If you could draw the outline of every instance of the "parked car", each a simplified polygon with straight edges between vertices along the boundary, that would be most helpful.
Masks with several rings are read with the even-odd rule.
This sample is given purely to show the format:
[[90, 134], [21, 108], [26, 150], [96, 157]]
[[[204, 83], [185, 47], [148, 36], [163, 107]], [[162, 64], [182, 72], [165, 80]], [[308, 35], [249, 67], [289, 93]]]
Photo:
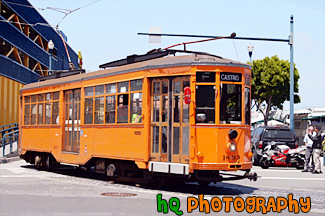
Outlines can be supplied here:
[[263, 154], [263, 150], [269, 143], [274, 142], [278, 145], [286, 145], [291, 149], [297, 148], [298, 146], [298, 142], [294, 134], [289, 127], [283, 126], [269, 126], [265, 127], [259, 127], [255, 128], [251, 134], [251, 146], [253, 155], [252, 160], [253, 164], [255, 165], [259, 165], [259, 162]]

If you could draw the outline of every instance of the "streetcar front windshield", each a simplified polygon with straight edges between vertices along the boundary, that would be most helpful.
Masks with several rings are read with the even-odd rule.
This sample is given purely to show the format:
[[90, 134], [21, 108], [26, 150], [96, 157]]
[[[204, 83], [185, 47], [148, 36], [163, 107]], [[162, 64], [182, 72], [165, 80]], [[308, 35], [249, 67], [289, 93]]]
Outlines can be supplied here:
[[225, 84], [221, 83], [220, 86], [220, 123], [223, 124], [241, 124], [242, 122], [242, 105], [241, 101], [242, 95], [242, 86], [238, 84]]

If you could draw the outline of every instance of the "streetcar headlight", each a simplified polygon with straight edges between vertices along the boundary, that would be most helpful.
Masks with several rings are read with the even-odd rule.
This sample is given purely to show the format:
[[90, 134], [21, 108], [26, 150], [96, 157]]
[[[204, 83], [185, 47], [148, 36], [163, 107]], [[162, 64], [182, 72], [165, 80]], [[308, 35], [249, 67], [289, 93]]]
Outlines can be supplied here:
[[230, 143], [229, 146], [228, 146], [230, 151], [233, 152], [236, 150], [236, 144], [234, 143]]

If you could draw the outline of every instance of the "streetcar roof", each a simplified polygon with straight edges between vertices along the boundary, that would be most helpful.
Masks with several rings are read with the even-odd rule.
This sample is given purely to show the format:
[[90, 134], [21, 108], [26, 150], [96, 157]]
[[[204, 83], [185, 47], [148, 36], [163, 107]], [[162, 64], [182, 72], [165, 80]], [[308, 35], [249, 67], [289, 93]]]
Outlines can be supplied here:
[[36, 88], [56, 85], [93, 79], [100, 78], [122, 74], [144, 70], [163, 68], [173, 67], [188, 66], [227, 66], [238, 67], [251, 68], [251, 66], [241, 62], [232, 60], [210, 55], [196, 54], [191, 54], [193, 55], [170, 56], [134, 63], [116, 67], [101, 70], [64, 77], [37, 82], [25, 85], [21, 90], [33, 89]]

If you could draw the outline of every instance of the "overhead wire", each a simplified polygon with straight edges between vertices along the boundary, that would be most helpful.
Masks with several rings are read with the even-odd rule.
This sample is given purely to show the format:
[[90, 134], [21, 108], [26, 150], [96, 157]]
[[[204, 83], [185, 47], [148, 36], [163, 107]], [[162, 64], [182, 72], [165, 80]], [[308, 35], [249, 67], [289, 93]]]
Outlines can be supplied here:
[[[1, 2], [4, 2], [8, 4], [17, 5], [19, 6], [31, 8], [44, 11], [45, 10], [52, 10], [57, 12], [64, 13], [65, 14], [61, 20], [60, 20], [56, 26], [58, 26], [66, 17], [68, 15], [83, 8], [87, 7], [100, 1], [102, 0], [99, 0], [95, 1], [83, 6], [73, 9], [68, 9], [52, 7], [48, 7], [44, 8], [36, 7], [29, 5], [21, 4], [4, 0]], [[32, 26], [35, 25], [39, 25], [42, 23], [37, 23], [35, 24], [28, 24]], [[48, 24], [50, 26], [54, 26], [49, 24]], [[43, 24], [41, 25], [45, 25], [47, 24]]]
[[[63, 20], [64, 19], [70, 14], [81, 9], [96, 3], [100, 1], [101, 0], [98, 0], [93, 2], [78, 8], [71, 10], [67, 9], [53, 8], [49, 7], [48, 9], [50, 9], [54, 10], [58, 12], [64, 13], [65, 14], [62, 19], [61, 19], [57, 25], [58, 26]], [[63, 12], [66, 11], [68, 12]]]
[[235, 40], [233, 38], [233, 43], [235, 50], [238, 62], [240, 61], [239, 58], [237, 50], [235, 43]]

